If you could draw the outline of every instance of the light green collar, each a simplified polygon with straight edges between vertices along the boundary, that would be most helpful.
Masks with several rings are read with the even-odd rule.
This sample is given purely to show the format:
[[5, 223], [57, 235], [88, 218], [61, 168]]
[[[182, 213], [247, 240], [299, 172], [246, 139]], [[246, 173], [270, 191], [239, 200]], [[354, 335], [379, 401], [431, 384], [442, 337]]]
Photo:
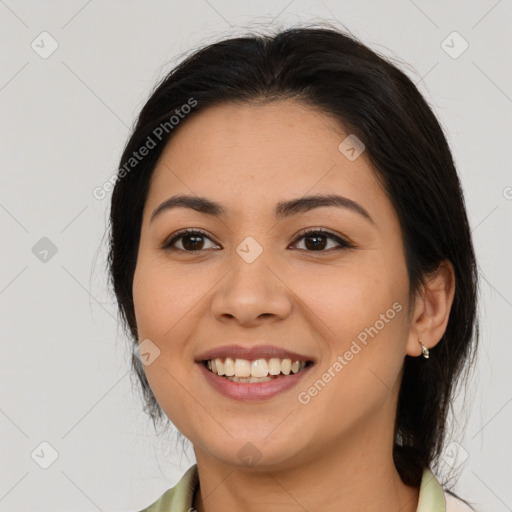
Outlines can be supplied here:
[[193, 509], [193, 502], [194, 494], [198, 485], [199, 481], [197, 468], [197, 464], [193, 464], [185, 473], [176, 485], [172, 488], [168, 490], [158, 499], [148, 507], [139, 512], [188, 512]]
[[423, 472], [420, 488], [419, 500], [417, 510], [416, 512], [446, 512], [445, 494], [444, 490], [430, 469], [425, 469]]
[[[176, 486], [166, 491], [161, 497], [148, 507], [139, 512], [188, 512], [193, 509], [193, 504], [194, 494], [199, 483], [197, 464], [193, 464], [185, 473], [176, 485]], [[433, 474], [429, 469], [425, 469], [423, 473], [421, 482], [417, 512], [446, 512], [445, 497], [444, 490]]]

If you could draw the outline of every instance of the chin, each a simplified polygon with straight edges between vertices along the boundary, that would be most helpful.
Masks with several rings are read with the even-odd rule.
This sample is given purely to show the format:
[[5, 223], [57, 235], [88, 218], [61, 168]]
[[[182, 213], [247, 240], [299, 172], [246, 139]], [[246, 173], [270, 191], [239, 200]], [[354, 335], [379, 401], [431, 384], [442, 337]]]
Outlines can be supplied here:
[[[234, 466], [238, 469], [254, 472], [273, 471], [285, 470], [296, 466], [299, 458], [304, 456], [301, 445], [296, 442], [290, 443], [290, 437], [282, 434], [272, 442], [267, 438], [268, 432], [259, 435], [249, 436], [246, 431], [238, 437], [234, 431], [232, 439], [229, 435], [222, 439], [203, 440], [200, 444], [208, 447], [208, 455], [217, 459], [224, 465]], [[196, 450], [196, 458], [198, 454]]]

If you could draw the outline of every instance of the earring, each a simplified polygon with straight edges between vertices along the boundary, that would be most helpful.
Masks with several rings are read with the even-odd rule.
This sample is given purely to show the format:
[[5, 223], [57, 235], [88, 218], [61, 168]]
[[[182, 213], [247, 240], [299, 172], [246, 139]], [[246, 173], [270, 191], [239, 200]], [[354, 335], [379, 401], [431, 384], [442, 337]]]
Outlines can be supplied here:
[[428, 359], [429, 357], [429, 349], [423, 345], [422, 340], [420, 339], [418, 339], [418, 341], [420, 344], [422, 348], [422, 354], [425, 359]]

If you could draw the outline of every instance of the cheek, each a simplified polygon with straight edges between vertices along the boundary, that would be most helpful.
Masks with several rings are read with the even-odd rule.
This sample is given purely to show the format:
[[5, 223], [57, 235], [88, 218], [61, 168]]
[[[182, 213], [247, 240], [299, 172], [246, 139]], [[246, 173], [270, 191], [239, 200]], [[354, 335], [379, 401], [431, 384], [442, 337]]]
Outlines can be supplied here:
[[150, 345], [156, 356], [152, 362], [143, 366], [144, 371], [152, 392], [163, 411], [176, 426], [186, 429], [186, 425], [181, 424], [182, 418], [193, 417], [193, 411], [184, 391], [182, 383], [186, 382], [190, 368], [182, 363], [189, 360], [192, 367], [192, 357], [186, 351], [186, 343], [190, 320], [194, 322], [192, 303], [196, 297], [186, 293], [190, 287], [182, 286], [187, 277], [173, 275], [161, 264], [153, 260], [145, 260], [141, 258], [138, 262], [134, 276], [133, 287], [133, 296], [135, 313], [140, 342], [149, 339], [157, 348]]
[[398, 262], [391, 266], [383, 264], [351, 266], [349, 271], [331, 272], [315, 276], [314, 287], [296, 282], [294, 289], [308, 307], [303, 310], [314, 312], [312, 318], [321, 337], [324, 348], [329, 357], [321, 361], [322, 381], [328, 382], [322, 392], [327, 403], [338, 407], [332, 410], [356, 410], [370, 406], [371, 401], [374, 407], [392, 389], [403, 362], [407, 329], [407, 308], [406, 303], [408, 282], [405, 268], [400, 268]]
[[184, 318], [197, 302], [199, 290], [187, 275], [175, 273], [168, 266], [157, 261], [148, 261], [142, 260], [137, 265], [134, 277], [133, 288], [133, 297], [136, 320], [140, 338], [144, 337], [162, 341], [178, 322]]
[[133, 295], [135, 314], [140, 343], [149, 339], [157, 348], [152, 350], [158, 355], [151, 364], [143, 366], [151, 387], [159, 402], [159, 394], [161, 389], [174, 389], [178, 384], [175, 379], [183, 378], [184, 367], [178, 362], [189, 356], [185, 353], [187, 334], [187, 320], [191, 315], [191, 306], [175, 277], [161, 266], [153, 262], [146, 264], [143, 259], [137, 266], [134, 277], [133, 288]]
[[[351, 266], [344, 269], [332, 269], [323, 273], [316, 271], [314, 277], [304, 279], [305, 273], [297, 273], [303, 278], [293, 280], [293, 291], [307, 307], [304, 312], [310, 311], [314, 314], [312, 318], [328, 339], [339, 339], [340, 350], [347, 340], [351, 339], [372, 326], [377, 322], [377, 331], [390, 331], [390, 326], [400, 315], [398, 310], [405, 311], [404, 300], [404, 286], [399, 275], [386, 275], [386, 269], [375, 265], [370, 266]], [[394, 309], [393, 303], [399, 303]]]

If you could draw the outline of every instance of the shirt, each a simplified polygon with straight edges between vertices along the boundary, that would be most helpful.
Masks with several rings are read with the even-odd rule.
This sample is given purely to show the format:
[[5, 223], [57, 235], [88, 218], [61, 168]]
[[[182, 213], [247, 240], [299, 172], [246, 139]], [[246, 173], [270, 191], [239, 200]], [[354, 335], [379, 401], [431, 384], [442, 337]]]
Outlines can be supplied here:
[[[194, 512], [193, 501], [195, 492], [199, 483], [197, 464], [193, 464], [185, 473], [176, 485], [172, 488], [168, 490], [158, 499], [140, 512]], [[446, 492], [431, 471], [430, 469], [425, 469], [423, 473], [421, 481], [418, 506], [415, 512], [464, 512], [472, 510], [463, 503]]]

